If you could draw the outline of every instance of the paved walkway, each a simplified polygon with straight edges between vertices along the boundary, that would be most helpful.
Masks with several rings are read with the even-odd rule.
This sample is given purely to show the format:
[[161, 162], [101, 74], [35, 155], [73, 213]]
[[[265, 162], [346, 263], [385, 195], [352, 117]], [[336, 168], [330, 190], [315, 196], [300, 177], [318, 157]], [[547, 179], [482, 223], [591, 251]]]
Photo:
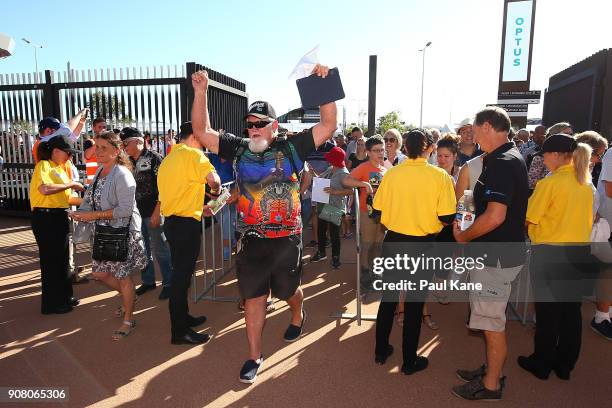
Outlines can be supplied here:
[[[483, 341], [479, 335], [469, 334], [464, 325], [466, 310], [465, 304], [430, 304], [430, 310], [440, 327], [438, 331], [422, 328], [421, 349], [430, 359], [430, 369], [409, 377], [400, 374], [401, 356], [396, 352], [383, 367], [373, 364], [374, 327], [372, 322], [358, 323], [331, 319], [330, 312], [354, 308], [354, 241], [343, 240], [343, 265], [339, 271], [331, 270], [328, 263], [306, 265], [303, 283], [309, 317], [305, 336], [293, 344], [283, 343], [282, 335], [290, 318], [285, 304], [279, 301], [275, 312], [269, 315], [264, 336], [265, 366], [255, 385], [248, 387], [237, 381], [238, 372], [247, 355], [243, 316], [233, 303], [204, 301], [189, 304], [193, 315], [206, 314], [210, 320], [200, 329], [215, 336], [209, 345], [193, 347], [170, 345], [167, 303], [158, 300], [156, 292], [148, 292], [136, 306], [137, 329], [127, 338], [115, 343], [109, 338], [120, 322], [112, 313], [119, 301], [117, 296], [93, 282], [74, 287], [81, 304], [74, 312], [64, 315], [44, 316], [40, 314], [40, 277], [36, 246], [27, 220], [0, 217], [0, 386], [28, 387], [43, 386], [69, 386], [70, 399], [66, 406], [189, 407], [337, 407], [465, 407], [479, 405], [460, 400], [450, 394], [450, 387], [458, 383], [454, 373], [455, 368], [474, 368], [483, 362]], [[497, 406], [520, 407], [598, 407], [609, 406], [608, 389], [612, 364], [611, 344], [593, 333], [588, 326], [593, 310], [591, 303], [583, 306], [584, 325], [582, 354], [570, 382], [563, 382], [552, 375], [548, 381], [537, 380], [523, 372], [516, 364], [516, 356], [529, 353], [532, 348], [533, 329], [514, 322], [508, 323], [509, 356], [505, 374], [508, 378], [504, 401]], [[236, 281], [231, 273], [217, 291], [219, 296], [237, 296]], [[400, 350], [400, 333], [395, 326], [391, 342]], [[87, 263], [87, 248], [82, 247], [77, 258], [79, 263]], [[364, 306], [364, 313], [376, 313], [375, 302]], [[198, 285], [202, 287], [203, 279], [200, 275]], [[26, 404], [33, 407], [44, 404]]]

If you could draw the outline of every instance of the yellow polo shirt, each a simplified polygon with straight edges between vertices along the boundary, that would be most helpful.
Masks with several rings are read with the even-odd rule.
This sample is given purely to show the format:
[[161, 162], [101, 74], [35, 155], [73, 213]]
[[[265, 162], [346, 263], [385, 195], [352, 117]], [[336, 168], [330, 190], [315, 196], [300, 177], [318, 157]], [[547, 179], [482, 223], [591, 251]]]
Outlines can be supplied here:
[[593, 189], [591, 184], [580, 185], [576, 178], [573, 164], [568, 164], [560, 167], [551, 174], [538, 182], [534, 191], [529, 200], [526, 218], [528, 224], [528, 234], [533, 244], [545, 243], [553, 244], [574, 243], [589, 243], [593, 220]]
[[44, 195], [39, 192], [39, 187], [44, 184], [65, 184], [70, 182], [71, 178], [67, 173], [65, 168], [70, 169], [70, 165], [58, 165], [50, 160], [41, 160], [36, 164], [30, 185], [30, 204], [32, 209], [37, 208], [69, 208], [68, 201], [72, 190], [68, 189], [51, 195]]
[[446, 171], [438, 167], [428, 164], [424, 158], [416, 159], [408, 159], [387, 171], [376, 193], [373, 204], [374, 208], [381, 211], [381, 221], [389, 230], [406, 235], [417, 236], [423, 236], [439, 233], [444, 226], [438, 217], [456, 214], [456, 201], [453, 181]]
[[203, 211], [206, 179], [208, 174], [216, 171], [201, 149], [191, 148], [182, 143], [174, 146], [171, 152], [162, 162], [159, 168], [157, 179], [161, 212], [165, 217], [171, 216], [190, 217], [200, 221]]

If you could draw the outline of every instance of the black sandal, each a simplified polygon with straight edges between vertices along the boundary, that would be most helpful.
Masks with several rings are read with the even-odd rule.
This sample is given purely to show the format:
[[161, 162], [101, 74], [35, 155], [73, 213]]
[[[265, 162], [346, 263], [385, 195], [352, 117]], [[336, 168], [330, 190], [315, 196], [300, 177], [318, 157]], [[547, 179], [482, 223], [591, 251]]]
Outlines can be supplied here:
[[127, 330], [114, 330], [112, 340], [117, 341], [126, 338], [134, 329], [136, 325], [136, 321], [135, 320], [131, 321], [124, 320], [122, 323], [130, 328]]

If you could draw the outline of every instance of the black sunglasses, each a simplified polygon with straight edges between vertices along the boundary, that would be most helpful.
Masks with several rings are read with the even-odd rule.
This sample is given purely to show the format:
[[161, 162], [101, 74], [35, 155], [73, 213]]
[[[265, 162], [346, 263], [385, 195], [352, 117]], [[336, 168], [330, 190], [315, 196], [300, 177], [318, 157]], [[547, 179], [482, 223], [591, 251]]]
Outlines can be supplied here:
[[269, 121], [259, 121], [255, 122], [247, 122], [246, 128], [249, 129], [256, 128], [260, 129], [265, 127], [271, 123], [273, 123]]

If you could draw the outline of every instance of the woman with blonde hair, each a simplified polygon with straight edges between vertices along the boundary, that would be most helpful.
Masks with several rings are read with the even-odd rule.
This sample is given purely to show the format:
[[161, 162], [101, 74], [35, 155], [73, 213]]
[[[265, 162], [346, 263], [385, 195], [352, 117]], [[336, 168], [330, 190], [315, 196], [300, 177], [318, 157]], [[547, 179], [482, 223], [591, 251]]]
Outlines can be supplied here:
[[401, 151], [402, 145], [402, 138], [400, 132], [396, 129], [393, 128], [386, 131], [383, 136], [383, 139], [385, 143], [386, 159], [384, 165], [388, 169], [401, 163], [407, 158]]
[[590, 236], [593, 223], [593, 189], [589, 167], [592, 149], [589, 145], [577, 142], [573, 137], [565, 134], [554, 134], [546, 139], [542, 147], [544, 164], [551, 174], [538, 182], [529, 201], [526, 218], [528, 233], [532, 243], [530, 264], [536, 300], [535, 307], [537, 316], [534, 351], [530, 357], [518, 357], [518, 364], [538, 378], [546, 380], [552, 370], [561, 379], [568, 380], [578, 358], [580, 350], [582, 326], [581, 305], [582, 301], [581, 280], [590, 252]]
[[[99, 168], [93, 181], [87, 191], [78, 211], [71, 213], [71, 217], [76, 221], [94, 223], [94, 237], [92, 245], [92, 276], [106, 286], [119, 292], [122, 298], [122, 304], [117, 313], [123, 320], [121, 327], [113, 333], [113, 340], [119, 340], [129, 335], [136, 323], [132, 318], [135, 300], [134, 282], [131, 277], [132, 272], [139, 271], [147, 265], [147, 258], [141, 231], [141, 218], [137, 208], [135, 199], [136, 183], [131, 171], [131, 164], [127, 155], [121, 149], [121, 140], [118, 134], [111, 132], [104, 132], [95, 138], [96, 154]], [[96, 235], [96, 231], [115, 232], [118, 236], [128, 230], [123, 239], [127, 242], [127, 249], [122, 255], [120, 251], [109, 253]]]
[[[527, 158], [526, 162], [528, 169], [529, 190], [533, 190], [537, 182], [545, 177], [548, 172], [543, 160], [542, 153], [543, 152], [539, 151], [532, 155], [531, 158]], [[545, 137], [547, 138], [552, 135], [559, 134], [563, 134], [571, 136], [573, 135], [573, 130], [571, 126], [568, 122], [560, 122], [548, 128]]]

